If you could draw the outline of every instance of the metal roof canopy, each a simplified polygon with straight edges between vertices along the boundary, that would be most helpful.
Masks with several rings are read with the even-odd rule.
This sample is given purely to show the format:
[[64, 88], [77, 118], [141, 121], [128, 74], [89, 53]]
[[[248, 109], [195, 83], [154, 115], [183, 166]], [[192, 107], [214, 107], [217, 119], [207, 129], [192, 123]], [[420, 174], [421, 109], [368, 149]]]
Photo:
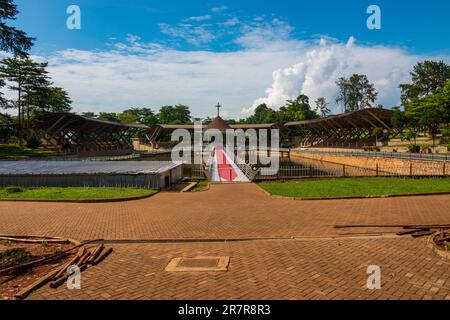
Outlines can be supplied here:
[[72, 161], [26, 161], [0, 161], [0, 175], [6, 176], [21, 175], [73, 175], [96, 174], [123, 174], [132, 175], [145, 174], [152, 175], [164, 173], [181, 165], [168, 161], [108, 161], [94, 162]]
[[391, 131], [390, 123], [393, 115], [393, 110], [378, 108], [367, 108], [337, 115], [334, 115], [323, 118], [311, 120], [297, 121], [289, 122], [284, 125], [287, 127], [293, 127], [295, 126], [307, 128], [326, 129], [343, 129], [366, 128], [371, 128], [380, 127]]

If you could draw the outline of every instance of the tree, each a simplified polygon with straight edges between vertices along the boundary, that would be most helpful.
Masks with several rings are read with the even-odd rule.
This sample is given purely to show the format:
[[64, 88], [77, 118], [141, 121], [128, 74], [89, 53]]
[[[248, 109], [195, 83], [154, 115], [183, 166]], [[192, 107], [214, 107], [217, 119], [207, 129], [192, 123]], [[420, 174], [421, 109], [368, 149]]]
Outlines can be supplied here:
[[0, 141], [3, 142], [8, 142], [10, 138], [14, 137], [15, 133], [15, 128], [14, 121], [13, 117], [7, 114], [4, 114], [0, 113]]
[[6, 20], [15, 20], [18, 13], [17, 7], [12, 0], [0, 0], [0, 50], [13, 53], [15, 55], [23, 58], [27, 56], [27, 51], [29, 51], [33, 44], [34, 38], [28, 37], [25, 32], [21, 31], [14, 27], [11, 27], [6, 24]]
[[445, 86], [446, 82], [450, 81], [450, 66], [442, 61], [432, 61], [426, 60], [415, 65], [413, 69], [410, 73], [412, 82], [411, 84], [402, 84], [399, 86], [402, 92], [401, 99], [402, 103], [407, 103], [412, 101], [415, 99], [425, 97], [433, 93], [437, 90]]
[[255, 110], [253, 115], [249, 117], [245, 120], [245, 123], [251, 124], [264, 123], [272, 123], [277, 121], [277, 112], [274, 110], [270, 108], [265, 104], [259, 104], [261, 105], [257, 106]]
[[410, 117], [420, 126], [425, 127], [432, 137], [434, 147], [436, 135], [440, 132], [440, 124], [448, 124], [450, 121], [450, 80], [442, 88], [435, 90], [435, 93], [421, 98], [415, 98], [411, 101], [405, 104], [405, 114]]
[[6, 58], [1, 61], [0, 70], [0, 77], [9, 81], [10, 82], [9, 89], [17, 92], [17, 100], [9, 104], [11, 107], [19, 109], [18, 110], [19, 146], [23, 146], [23, 129], [25, 121], [25, 115], [29, 116], [29, 100], [23, 105], [23, 100], [24, 96], [38, 89], [49, 85], [47, 73], [45, 69], [47, 65], [46, 63], [37, 63], [27, 58], [23, 59], [13, 57], [11, 58]]
[[278, 113], [278, 122], [282, 123], [292, 121], [308, 120], [317, 118], [318, 116], [311, 108], [309, 102], [309, 98], [305, 95], [301, 94], [294, 100], [288, 100], [286, 106], [281, 107]]
[[82, 112], [82, 114], [81, 115], [88, 118], [92, 118], [95, 119], [96, 117], [95, 113], [93, 112]]
[[106, 121], [119, 122], [120, 122], [120, 120], [116, 113], [100, 112], [97, 118], [97, 119]]
[[328, 107], [329, 103], [327, 103], [325, 98], [324, 97], [320, 97], [315, 101], [316, 107], [316, 113], [318, 113], [321, 117], [325, 117], [326, 115], [330, 113], [330, 109], [328, 109]]
[[158, 120], [156, 116], [153, 111], [149, 108], [133, 108], [125, 110], [117, 116], [119, 117], [119, 118], [122, 123], [136, 123], [148, 125], [152, 125], [157, 124]]
[[209, 117], [208, 117], [204, 119], [203, 118], [202, 125], [206, 126], [209, 125], [212, 121], [213, 120]]
[[63, 88], [48, 86], [50, 87], [45, 87], [41, 90], [36, 93], [42, 95], [37, 100], [36, 106], [38, 109], [38, 111], [57, 112], [71, 112], [71, 104], [72, 102], [67, 92]]
[[341, 103], [343, 106], [344, 112], [359, 110], [366, 108], [374, 107], [374, 104], [378, 95], [378, 93], [372, 83], [370, 83], [366, 75], [353, 74], [349, 79], [342, 77], [338, 79], [336, 83], [338, 87], [339, 91], [339, 95], [336, 99], [336, 103]]
[[189, 107], [184, 105], [178, 105], [174, 106], [162, 106], [158, 114], [158, 119], [161, 124], [186, 124], [191, 121], [191, 117]]

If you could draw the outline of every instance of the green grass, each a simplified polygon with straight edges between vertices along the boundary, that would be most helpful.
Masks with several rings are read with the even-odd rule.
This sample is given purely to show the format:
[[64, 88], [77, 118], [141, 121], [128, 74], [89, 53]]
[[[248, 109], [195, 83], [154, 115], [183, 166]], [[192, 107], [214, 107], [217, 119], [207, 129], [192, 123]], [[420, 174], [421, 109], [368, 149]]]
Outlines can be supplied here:
[[289, 197], [310, 198], [324, 198], [343, 197], [366, 196], [396, 195], [401, 194], [412, 194], [442, 192], [450, 192], [450, 178], [425, 178], [421, 179], [399, 178], [341, 178], [337, 179], [315, 180], [307, 180], [287, 182], [263, 182], [258, 184], [273, 195], [277, 195]]
[[8, 188], [0, 188], [0, 199], [19, 200], [97, 200], [114, 199], [138, 197], [150, 195], [156, 193], [156, 190], [149, 189], [127, 188], [85, 188], [81, 187], [57, 188], [50, 187], [48, 188], [21, 188], [23, 192], [13, 192], [12, 194]]
[[208, 189], [208, 180], [193, 180], [189, 182], [197, 182], [197, 184], [194, 188], [189, 191], [193, 192], [204, 191]]
[[41, 157], [49, 157], [62, 155], [59, 152], [40, 149], [36, 149], [22, 148], [14, 145], [4, 144], [0, 144], [0, 159], [25, 159]]

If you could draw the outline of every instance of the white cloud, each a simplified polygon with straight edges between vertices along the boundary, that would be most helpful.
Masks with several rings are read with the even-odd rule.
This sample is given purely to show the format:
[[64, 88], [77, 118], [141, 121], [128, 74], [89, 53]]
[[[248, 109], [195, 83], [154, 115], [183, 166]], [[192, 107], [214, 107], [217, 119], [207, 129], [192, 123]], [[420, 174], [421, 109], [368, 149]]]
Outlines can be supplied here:
[[190, 17], [186, 19], [183, 20], [186, 22], [192, 21], [199, 22], [200, 22], [212, 19], [212, 16], [210, 15], [204, 15], [200, 16], [196, 16]]
[[232, 27], [237, 25], [241, 22], [240, 21], [238, 18], [234, 17], [227, 20], [226, 21], [217, 23], [218, 26], [228, 27]]
[[341, 107], [334, 104], [337, 93], [335, 82], [339, 77], [348, 76], [354, 73], [366, 74], [379, 92], [378, 102], [386, 107], [398, 106], [400, 93], [398, 88], [398, 84], [410, 81], [409, 72], [417, 61], [426, 58], [409, 54], [401, 49], [382, 46], [368, 46], [358, 45], [352, 36], [347, 43], [333, 42], [329, 45], [323, 38], [318, 45], [313, 45], [298, 55], [297, 62], [290, 66], [275, 70], [272, 75], [272, 85], [265, 91], [266, 95], [254, 101], [252, 108], [244, 109], [244, 112], [250, 112], [260, 104], [265, 102], [269, 107], [277, 108], [285, 104], [285, 100], [294, 98], [301, 93], [309, 96], [311, 104], [320, 96], [326, 97], [331, 104], [332, 111], [336, 113], [341, 112]]
[[174, 27], [170, 25], [162, 22], [159, 26], [162, 33], [166, 34], [174, 38], [177, 38], [185, 40], [188, 43], [193, 45], [200, 46], [207, 44], [214, 40], [216, 38], [212, 31], [208, 29], [209, 25], [203, 25], [195, 26], [191, 24], [187, 23], [180, 23]]
[[228, 10], [228, 7], [224, 5], [222, 6], [218, 6], [211, 8], [211, 11], [214, 12], [220, 12]]

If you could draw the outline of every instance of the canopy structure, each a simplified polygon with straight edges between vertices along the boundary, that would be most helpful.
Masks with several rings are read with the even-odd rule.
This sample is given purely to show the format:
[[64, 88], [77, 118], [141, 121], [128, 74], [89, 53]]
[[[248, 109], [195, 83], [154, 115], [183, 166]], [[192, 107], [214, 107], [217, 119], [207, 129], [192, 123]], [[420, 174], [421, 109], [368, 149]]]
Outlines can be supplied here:
[[149, 126], [138, 124], [125, 124], [95, 119], [69, 113], [43, 113], [36, 118], [35, 123], [35, 129], [39, 130], [44, 133], [45, 139], [48, 146], [52, 146], [58, 149], [72, 149], [75, 153], [84, 152], [107, 151], [116, 150], [124, 150], [132, 148], [131, 139], [134, 136], [140, 131], [147, 132], [151, 130]]
[[[43, 113], [36, 118], [35, 128], [43, 132], [48, 145], [61, 149], [70, 148], [74, 153], [119, 150], [129, 150], [133, 149], [147, 151], [158, 149], [170, 148], [178, 142], [171, 141], [171, 134], [178, 129], [183, 129], [194, 132], [194, 125], [172, 125], [160, 124], [156, 125], [126, 124], [100, 120], [69, 113]], [[396, 134], [395, 128], [391, 127], [392, 110], [377, 108], [370, 108], [312, 120], [289, 122], [285, 124], [242, 124], [228, 125], [222, 118], [217, 117], [207, 126], [202, 129], [217, 129], [224, 133], [227, 129], [257, 130], [264, 129], [280, 129], [281, 147], [292, 146], [347, 147], [359, 147], [365, 145], [372, 145], [377, 141], [385, 141], [391, 136]], [[138, 141], [131, 141], [139, 136]], [[148, 149], [142, 149], [142, 145]]]
[[289, 131], [289, 137], [296, 145], [305, 146], [330, 147], [360, 147], [364, 145], [372, 145], [377, 141], [382, 141], [387, 140], [389, 136], [396, 133], [395, 129], [391, 125], [391, 119], [394, 111], [380, 108], [369, 108], [312, 120], [288, 122], [284, 125]]

